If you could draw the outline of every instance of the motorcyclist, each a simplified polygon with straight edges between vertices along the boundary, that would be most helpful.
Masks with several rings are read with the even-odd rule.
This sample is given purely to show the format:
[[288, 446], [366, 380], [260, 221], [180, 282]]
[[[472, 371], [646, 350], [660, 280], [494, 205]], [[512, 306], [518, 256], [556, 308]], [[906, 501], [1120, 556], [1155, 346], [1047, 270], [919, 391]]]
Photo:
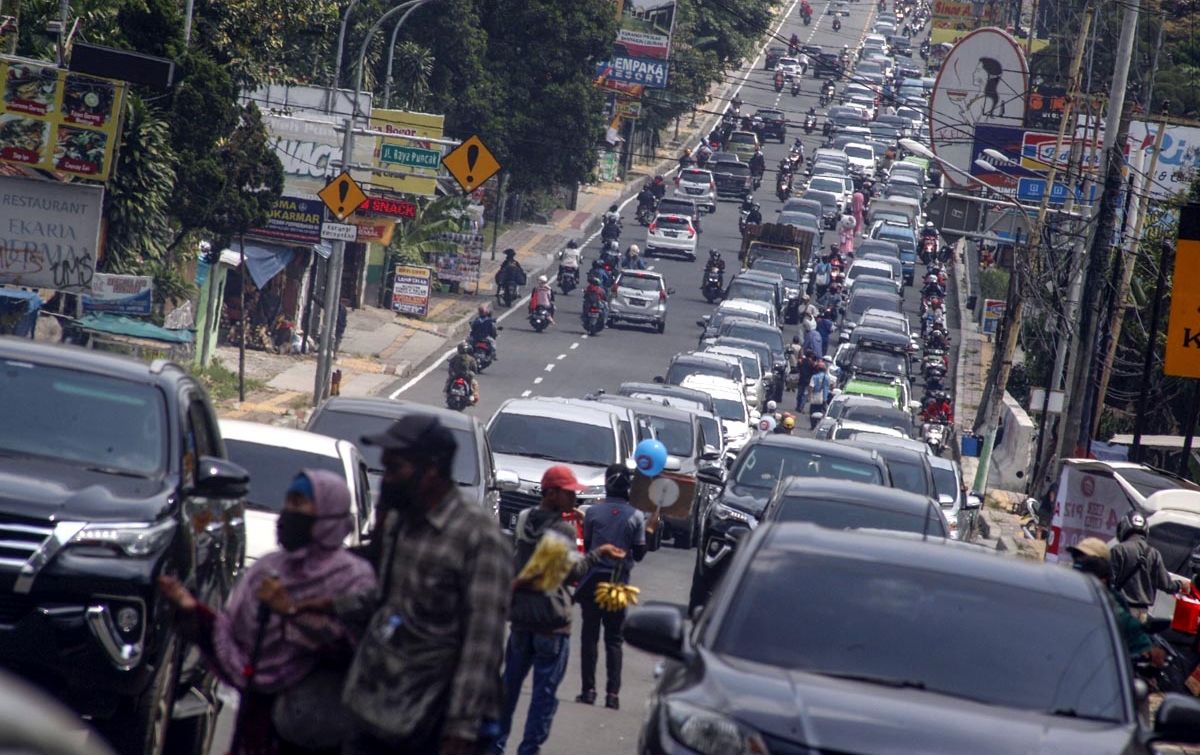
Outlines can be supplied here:
[[782, 90], [785, 81], [783, 71], [776, 71], [774, 78], [774, 84], [777, 91]]
[[539, 307], [543, 307], [547, 310], [550, 322], [554, 322], [555, 307], [553, 291], [549, 284], [547, 276], [542, 275], [537, 278], [537, 284], [531, 293], [529, 305], [529, 311], [531, 314]]
[[611, 284], [611, 279], [601, 259], [595, 259], [592, 263], [589, 273], [589, 283], [593, 277], [606, 290]]
[[832, 102], [833, 99], [836, 93], [836, 82], [832, 79], [827, 79], [822, 86], [821, 93], [822, 99], [826, 102]]
[[495, 279], [498, 287], [502, 288], [507, 285], [511, 284], [516, 285], [523, 285], [526, 275], [518, 260], [515, 257], [516, 251], [510, 248], [504, 251], [505, 260], [497, 271]]
[[1112, 588], [1124, 598], [1134, 616], [1144, 623], [1150, 607], [1154, 604], [1157, 589], [1173, 595], [1188, 584], [1173, 579], [1165, 566], [1160, 552], [1147, 541], [1147, 525], [1144, 515], [1133, 511], [1118, 524], [1117, 532], [1120, 543], [1111, 546], [1111, 555], [1113, 579]]
[[656, 201], [660, 201], [666, 194], [666, 186], [664, 176], [660, 174], [655, 176], [654, 181], [649, 185], [650, 192], [654, 195]]
[[941, 393], [933, 396], [926, 402], [921, 415], [921, 422], [929, 422], [949, 424], [953, 424], [953, 409], [948, 395]]
[[650, 184], [646, 184], [637, 195], [638, 207], [639, 212], [647, 209], [653, 211], [656, 207], [658, 198], [652, 189]]
[[936, 328], [931, 331], [926, 340], [926, 348], [932, 350], [946, 350], [949, 346], [949, 340], [948, 335], [944, 329]]
[[1166, 665], [1167, 660], [1164, 648], [1155, 646], [1138, 619], [1133, 615], [1121, 594], [1113, 585], [1113, 568], [1109, 546], [1099, 538], [1089, 537], [1066, 547], [1067, 552], [1071, 555], [1074, 569], [1088, 574], [1100, 580], [1108, 589], [1113, 601], [1117, 623], [1130, 658], [1146, 658], [1153, 665], [1160, 668]]
[[712, 154], [713, 151], [707, 143], [703, 143], [698, 148], [696, 152], [696, 162], [699, 167], [704, 167], [707, 163]]
[[448, 360], [448, 377], [444, 387], [444, 393], [448, 393], [451, 385], [457, 379], [461, 377], [470, 385], [472, 396], [472, 403], [479, 403], [479, 387], [476, 379], [477, 369], [477, 364], [471, 353], [472, 349], [470, 343], [464, 340], [458, 344], [455, 355]]
[[683, 170], [691, 167], [696, 162], [692, 155], [692, 150], [689, 148], [685, 148], [678, 161], [680, 170]]
[[606, 298], [607, 284], [604, 283], [602, 269], [598, 274], [594, 269], [588, 280], [588, 284], [583, 295], [583, 311], [584, 315], [593, 305], [600, 309], [602, 322], [607, 321], [607, 303]]
[[752, 202], [750, 208], [747, 212], [745, 218], [746, 225], [761, 225], [763, 222], [763, 218], [761, 213], [760, 206], [757, 202]]
[[790, 39], [789, 44], [789, 54], [795, 55], [799, 49], [800, 43], [800, 39], [797, 32], [793, 32]]
[[773, 432], [775, 434], [779, 434], [792, 435], [796, 424], [794, 415], [789, 412], [785, 412], [782, 418], [777, 424]]
[[498, 336], [496, 322], [488, 305], [484, 304], [478, 307], [477, 316], [470, 324], [470, 342], [475, 343], [486, 343], [488, 355], [492, 361], [496, 361], [498, 357], [494, 342]]
[[621, 259], [620, 266], [623, 269], [646, 270], [646, 264], [644, 260], [640, 255], [640, 248], [635, 244], [631, 244], [626, 250]]
[[931, 221], [927, 221], [921, 231], [921, 241], [932, 240], [936, 242], [938, 234], [935, 224]]
[[710, 268], [715, 267], [723, 275], [725, 268], [725, 263], [719, 250], [715, 249], [711, 249], [709, 252], [708, 262], [706, 264], [706, 268]]
[[759, 147], [749, 161], [749, 168], [752, 176], [760, 180], [765, 170], [765, 156]]
[[560, 277], [566, 270], [571, 269], [577, 271], [581, 263], [581, 253], [575, 240], [570, 240], [565, 248], [559, 252], [558, 256], [560, 260], [559, 271]]

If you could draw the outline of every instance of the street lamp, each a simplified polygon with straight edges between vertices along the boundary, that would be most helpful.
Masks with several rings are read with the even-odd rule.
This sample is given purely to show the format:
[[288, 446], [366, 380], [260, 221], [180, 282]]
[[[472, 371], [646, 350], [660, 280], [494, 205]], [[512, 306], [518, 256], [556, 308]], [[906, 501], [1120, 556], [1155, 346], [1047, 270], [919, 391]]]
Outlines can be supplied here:
[[335, 67], [327, 99], [326, 113], [331, 112], [336, 91], [340, 83], [345, 38], [351, 13], [361, 0], [352, 0], [347, 7], [342, 19], [337, 40], [335, 59]]

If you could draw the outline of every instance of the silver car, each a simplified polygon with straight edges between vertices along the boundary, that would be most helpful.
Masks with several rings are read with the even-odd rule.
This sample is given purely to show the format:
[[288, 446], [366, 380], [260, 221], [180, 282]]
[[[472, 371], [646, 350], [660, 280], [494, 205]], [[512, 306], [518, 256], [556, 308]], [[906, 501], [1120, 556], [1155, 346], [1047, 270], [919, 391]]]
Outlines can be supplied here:
[[667, 314], [668, 297], [675, 292], [666, 287], [665, 281], [659, 273], [642, 270], [623, 270], [618, 275], [609, 300], [608, 324], [625, 323], [652, 325], [661, 335], [665, 330]]
[[690, 168], [681, 170], [676, 179], [676, 185], [673, 193], [675, 197], [691, 199], [700, 207], [708, 212], [716, 212], [716, 190], [715, 179], [710, 171], [701, 169]]

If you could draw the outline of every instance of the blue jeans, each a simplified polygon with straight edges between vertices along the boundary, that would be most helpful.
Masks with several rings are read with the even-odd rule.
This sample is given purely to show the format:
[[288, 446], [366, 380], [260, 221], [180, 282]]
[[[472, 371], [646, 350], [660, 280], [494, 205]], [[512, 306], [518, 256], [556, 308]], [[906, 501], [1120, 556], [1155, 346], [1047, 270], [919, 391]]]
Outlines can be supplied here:
[[569, 634], [540, 634], [522, 630], [512, 629], [508, 639], [503, 677], [504, 707], [500, 723], [500, 734], [492, 751], [495, 755], [502, 755], [512, 728], [513, 717], [523, 682], [532, 666], [533, 672], [532, 694], [522, 742], [517, 751], [518, 755], [538, 755], [541, 746], [548, 738], [558, 703], [557, 689], [565, 674], [569, 653]]

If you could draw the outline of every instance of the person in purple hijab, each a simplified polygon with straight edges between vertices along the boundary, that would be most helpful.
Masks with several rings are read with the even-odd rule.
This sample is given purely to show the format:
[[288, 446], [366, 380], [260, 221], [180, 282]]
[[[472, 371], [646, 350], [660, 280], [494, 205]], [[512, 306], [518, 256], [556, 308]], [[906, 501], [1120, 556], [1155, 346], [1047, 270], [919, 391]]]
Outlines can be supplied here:
[[[323, 598], [368, 590], [377, 582], [371, 563], [342, 548], [345, 537], [353, 530], [349, 491], [342, 476], [325, 470], [303, 469], [289, 486], [276, 528], [281, 550], [267, 554], [245, 570], [223, 611], [201, 604], [175, 577], [159, 577], [160, 590], [177, 606], [182, 630], [194, 640], [221, 679], [243, 693], [232, 755], [267, 755], [315, 752], [298, 744], [286, 742], [277, 735], [270, 721], [274, 696], [301, 681], [324, 662], [347, 666], [357, 639], [354, 633], [333, 616], [310, 614], [290, 615], [278, 611], [278, 595], [285, 594], [297, 600]], [[248, 685], [247, 675], [260, 631], [260, 606], [270, 607], [257, 660]]]

